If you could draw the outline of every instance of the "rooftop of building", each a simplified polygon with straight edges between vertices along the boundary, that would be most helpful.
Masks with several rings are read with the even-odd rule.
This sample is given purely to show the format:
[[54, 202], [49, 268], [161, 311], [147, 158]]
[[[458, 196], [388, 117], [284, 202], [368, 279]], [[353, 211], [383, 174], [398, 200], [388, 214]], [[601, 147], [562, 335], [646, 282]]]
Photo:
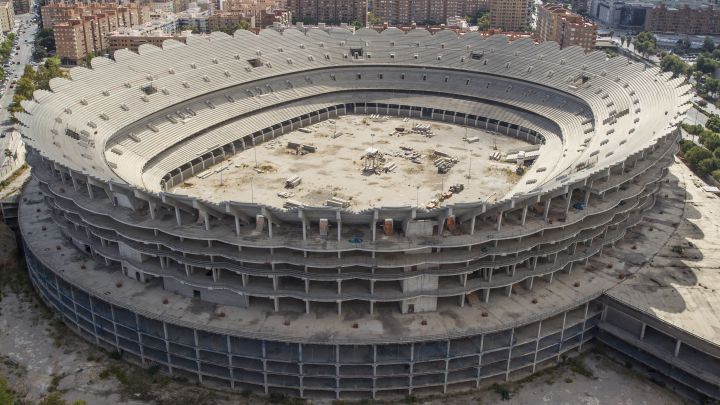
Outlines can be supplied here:
[[643, 225], [639, 226], [629, 240], [618, 248], [617, 259], [626, 261], [633, 269], [634, 275], [607, 292], [608, 296], [678, 329], [716, 345], [720, 345], [720, 254], [717, 248], [717, 242], [720, 238], [720, 200], [717, 195], [702, 190], [704, 183], [680, 162], [671, 167], [670, 181], [679, 183], [680, 187], [668, 188], [658, 200], [658, 206], [650, 214]]

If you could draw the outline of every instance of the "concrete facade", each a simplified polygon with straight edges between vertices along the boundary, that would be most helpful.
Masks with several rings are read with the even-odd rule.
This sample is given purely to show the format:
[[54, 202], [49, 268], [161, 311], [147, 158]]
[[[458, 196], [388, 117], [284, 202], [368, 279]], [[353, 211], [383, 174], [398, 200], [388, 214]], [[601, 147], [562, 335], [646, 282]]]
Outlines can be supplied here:
[[553, 5], [544, 5], [539, 7], [537, 26], [537, 36], [540, 41], [554, 41], [560, 44], [561, 48], [568, 46], [579, 46], [588, 51], [594, 50], [597, 36], [597, 25], [581, 16], [571, 12], [561, 6]]
[[[673, 158], [689, 95], [687, 85], [669, 75], [573, 47], [560, 50], [557, 44], [474, 36], [397, 30], [348, 32], [320, 30], [223, 34], [139, 49], [139, 53], [119, 50], [114, 61], [95, 57], [92, 69], [72, 70], [73, 80], [53, 80], [53, 92], [38, 93], [18, 116], [28, 141], [34, 180], [24, 191], [19, 219], [30, 275], [39, 292], [77, 332], [99, 345], [122, 351], [127, 359], [208, 384], [312, 398], [378, 398], [471, 389], [486, 381], [504, 381], [526, 375], [595, 337], [604, 311], [614, 317], [601, 295], [625, 276], [598, 260], [638, 224], [654, 205]], [[435, 209], [377, 206], [357, 212], [326, 206], [275, 207], [252, 201], [213, 202], [165, 190], [214, 167], [240, 151], [255, 148], [286, 133], [345, 114], [379, 114], [472, 126], [538, 144], [539, 156], [520, 182], [497, 200], [448, 204]]]

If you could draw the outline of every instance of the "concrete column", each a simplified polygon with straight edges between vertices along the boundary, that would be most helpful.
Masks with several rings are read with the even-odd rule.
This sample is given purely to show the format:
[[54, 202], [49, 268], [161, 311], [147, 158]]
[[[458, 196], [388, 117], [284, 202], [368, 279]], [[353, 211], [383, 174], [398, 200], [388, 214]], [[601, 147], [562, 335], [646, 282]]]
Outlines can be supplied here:
[[481, 376], [481, 372], [482, 356], [484, 345], [484, 336], [486, 335], [481, 335], [481, 339], [480, 344], [478, 356], [477, 365], [476, 384], [476, 388], [479, 388], [480, 384]]
[[500, 231], [502, 224], [503, 211], [500, 211], [498, 214], [497, 219], [497, 223], [496, 230], [499, 231]]
[[536, 337], [536, 344], [534, 352], [534, 356], [532, 368], [532, 372], [534, 373], [536, 369], [537, 361], [537, 357], [541, 335], [542, 324], [542, 320], [538, 321], [538, 325]]
[[182, 226], [182, 223], [180, 211], [178, 207], [175, 207], [175, 211], [177, 224], [178, 226]]
[[303, 240], [306, 240], [307, 238], [307, 225], [306, 220], [303, 213], [302, 209], [298, 209], [298, 214], [301, 220], [302, 232], [303, 236]]
[[584, 335], [586, 327], [588, 317], [589, 307], [589, 302], [585, 302], [584, 314], [583, 319], [581, 336], [579, 345], [578, 350], [581, 353], [582, 349], [584, 339]]
[[510, 367], [512, 351], [514, 344], [513, 345], [514, 335], [514, 328], [512, 328], [511, 331], [509, 346], [506, 368], [505, 381], [509, 380]]
[[560, 337], [560, 341], [558, 349], [558, 354], [556, 360], [559, 361], [560, 359], [561, 353], [562, 351], [563, 341], [567, 317], [567, 311], [563, 313], [563, 319]]
[[148, 201], [149, 209], [149, 213], [152, 220], [156, 220], [156, 216], [157, 204], [151, 201]]
[[471, 225], [470, 234], [472, 235], [474, 234], [476, 221], [477, 216], [473, 216], [471, 220]]
[[547, 223], [548, 220], [552, 198], [551, 198], [546, 201], [544, 213], [544, 219]]
[[570, 189], [567, 196], [567, 202], [565, 210], [565, 216], [566, 218], [569, 213], [569, 210], [571, 206], [572, 202], [572, 195], [574, 190]]
[[342, 222], [341, 214], [340, 211], [337, 211], [336, 215], [337, 225], [337, 241], [340, 242], [341, 242]]
[[234, 217], [236, 236], [240, 237], [240, 220], [238, 216], [236, 214]]
[[533, 285], [534, 277], [530, 277], [525, 280], [526, 287], [528, 290], [532, 290]]
[[528, 206], [527, 205], [523, 207], [521, 221], [521, 225], [525, 226], [526, 220], [528, 210]]
[[645, 333], [646, 331], [646, 326], [648, 326], [644, 323], [642, 323], [642, 326], [640, 334], [640, 340], [644, 340]]
[[201, 384], [202, 382], [202, 375], [199, 370], [200, 370], [200, 365], [199, 344], [199, 340], [197, 334], [197, 330], [193, 329], [194, 344], [195, 358], [198, 379]]
[[210, 230], [210, 220], [209, 215], [207, 211], [200, 210], [199, 212], [201, 216], [202, 215], [204, 223], [205, 229], [206, 230]]
[[674, 357], [678, 357], [681, 347], [682, 342], [679, 338], [676, 342], [675, 348], [674, 351]]
[[73, 187], [76, 192], [80, 191], [79, 190], [79, 185], [77, 180], [75, 177], [71, 172], [70, 176]]

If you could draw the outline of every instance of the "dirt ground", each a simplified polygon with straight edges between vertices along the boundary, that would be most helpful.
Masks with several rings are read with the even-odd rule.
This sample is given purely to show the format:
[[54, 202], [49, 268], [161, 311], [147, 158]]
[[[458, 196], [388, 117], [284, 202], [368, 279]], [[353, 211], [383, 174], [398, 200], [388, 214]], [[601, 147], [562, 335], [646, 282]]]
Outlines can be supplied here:
[[12, 175], [8, 179], [8, 183], [4, 186], [0, 185], [0, 199], [6, 198], [18, 193], [22, 187], [25, 181], [29, 178], [30, 174], [30, 169], [26, 166], [22, 166]]
[[[173, 192], [188, 194], [212, 201], [254, 201], [281, 207], [289, 199], [306, 205], [321, 206], [331, 197], [338, 197], [349, 201], [351, 210], [359, 211], [374, 206], [426, 206], [455, 184], [464, 184], [464, 192], [452, 196], [448, 203], [469, 202], [503, 197], [521, 178], [515, 171], [517, 165], [489, 159], [492, 154], [525, 149], [532, 146], [524, 141], [483, 130], [427, 121], [404, 119], [392, 117], [375, 122], [369, 116], [352, 115], [326, 121], [283, 135], [241, 152], [226, 162], [203, 172], [174, 188]], [[398, 165], [391, 171], [378, 170], [376, 175], [363, 169], [373, 164], [364, 155], [369, 148], [377, 149], [380, 155], [375, 164], [380, 168], [391, 164]], [[443, 157], [437, 151], [457, 160], [448, 173], [440, 174], [434, 162]], [[300, 145], [311, 145], [317, 149], [311, 153], [299, 153], [287, 147], [289, 142]], [[429, 136], [409, 131], [415, 124], [427, 126], [433, 130]], [[296, 188], [285, 189], [285, 180], [298, 175], [303, 180]], [[477, 140], [469, 144], [463, 140], [466, 136]]]

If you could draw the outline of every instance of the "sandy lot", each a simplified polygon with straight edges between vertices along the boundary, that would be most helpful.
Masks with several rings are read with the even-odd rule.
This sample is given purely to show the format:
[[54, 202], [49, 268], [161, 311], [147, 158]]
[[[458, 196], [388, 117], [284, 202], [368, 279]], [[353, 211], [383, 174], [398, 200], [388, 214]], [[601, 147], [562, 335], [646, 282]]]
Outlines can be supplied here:
[[[375, 206], [424, 206], [454, 184], [463, 184], [466, 190], [453, 196], [448, 202], [464, 202], [502, 198], [520, 178], [515, 172], [515, 164], [489, 160], [494, 151], [504, 153], [532, 146], [522, 140], [481, 130], [427, 121], [392, 118], [375, 123], [370, 117], [352, 115], [319, 123], [307, 128], [310, 132], [295, 131], [245, 151], [176, 187], [172, 191], [196, 196], [213, 201], [237, 201], [260, 202], [282, 207], [287, 198], [309, 205], [324, 205], [327, 199], [335, 196], [351, 201], [350, 209], [358, 211]], [[368, 148], [375, 148], [382, 156], [379, 166], [395, 163], [397, 167], [389, 173], [369, 174], [363, 170], [370, 163], [364, 157]], [[440, 157], [434, 151], [439, 151], [457, 160], [448, 173], [440, 174], [433, 162]], [[287, 147], [289, 142], [316, 147], [315, 153], [298, 154]], [[431, 126], [432, 136], [409, 132], [415, 123]], [[293, 189], [285, 190], [285, 180], [294, 176], [302, 176], [302, 183]], [[465, 143], [466, 129], [468, 138], [479, 138], [475, 143]], [[285, 198], [277, 195], [286, 190], [292, 194]], [[404, 133], [397, 132], [395, 128], [404, 128]]]

